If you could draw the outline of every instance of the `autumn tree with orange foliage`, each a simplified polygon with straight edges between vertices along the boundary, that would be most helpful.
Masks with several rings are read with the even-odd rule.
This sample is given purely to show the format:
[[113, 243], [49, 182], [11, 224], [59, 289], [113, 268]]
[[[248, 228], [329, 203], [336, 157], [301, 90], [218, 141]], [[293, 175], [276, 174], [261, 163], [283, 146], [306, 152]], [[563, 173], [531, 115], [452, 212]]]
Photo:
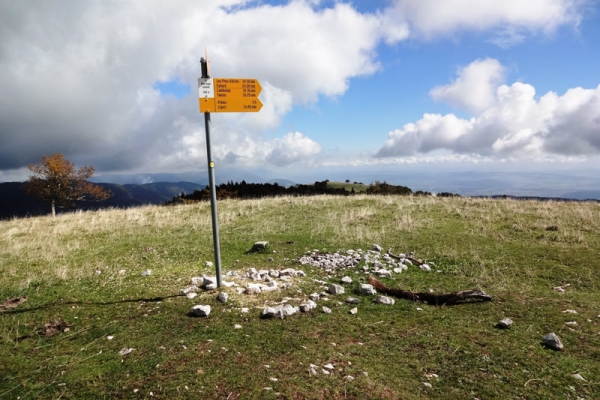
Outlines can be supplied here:
[[99, 186], [86, 181], [94, 174], [95, 170], [93, 166], [86, 166], [76, 170], [74, 164], [70, 161], [64, 158], [62, 154], [59, 153], [48, 156], [42, 156], [41, 164], [37, 165], [32, 164], [27, 167], [33, 174], [30, 178], [24, 185], [25, 191], [41, 200], [51, 204], [52, 217], [56, 217], [55, 206], [65, 207], [75, 206], [74, 201], [91, 200], [104, 200], [112, 196], [111, 192], [106, 190]]

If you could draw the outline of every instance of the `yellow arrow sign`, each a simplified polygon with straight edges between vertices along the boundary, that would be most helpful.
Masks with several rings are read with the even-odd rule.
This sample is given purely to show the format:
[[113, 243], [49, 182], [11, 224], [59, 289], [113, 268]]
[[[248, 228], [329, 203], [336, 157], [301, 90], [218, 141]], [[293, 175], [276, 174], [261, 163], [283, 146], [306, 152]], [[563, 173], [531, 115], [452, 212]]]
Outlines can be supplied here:
[[259, 112], [263, 105], [259, 98], [231, 98], [223, 99], [205, 98], [203, 99], [199, 99], [201, 112]]
[[255, 79], [217, 78], [201, 78], [199, 81], [199, 98], [200, 112], [257, 112], [261, 109], [263, 104], [258, 98], [262, 88], [259, 82]]
[[257, 97], [262, 90], [260, 83], [255, 79], [240, 79], [218, 78], [213, 79], [215, 92], [216, 94], [235, 95], [234, 97], [250, 97], [252, 96]]

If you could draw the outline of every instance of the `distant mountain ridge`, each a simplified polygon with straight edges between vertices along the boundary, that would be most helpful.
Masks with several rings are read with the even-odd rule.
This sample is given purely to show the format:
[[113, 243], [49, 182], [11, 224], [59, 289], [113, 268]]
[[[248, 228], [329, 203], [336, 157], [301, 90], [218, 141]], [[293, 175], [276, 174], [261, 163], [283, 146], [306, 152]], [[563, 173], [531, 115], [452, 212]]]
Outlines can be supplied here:
[[[56, 212], [71, 212], [75, 210], [92, 210], [106, 208], [123, 208], [151, 204], [162, 204], [169, 201], [183, 193], [188, 194], [203, 189], [205, 185], [189, 182], [159, 182], [143, 184], [128, 184], [122, 185], [110, 183], [95, 183], [112, 192], [114, 196], [104, 201], [92, 202], [78, 201], [75, 209], [71, 208], [65, 209], [58, 208]], [[50, 212], [49, 204], [38, 200], [34, 197], [26, 194], [22, 188], [23, 182], [0, 183], [0, 219], [7, 219], [15, 217], [20, 217], [46, 215]]]

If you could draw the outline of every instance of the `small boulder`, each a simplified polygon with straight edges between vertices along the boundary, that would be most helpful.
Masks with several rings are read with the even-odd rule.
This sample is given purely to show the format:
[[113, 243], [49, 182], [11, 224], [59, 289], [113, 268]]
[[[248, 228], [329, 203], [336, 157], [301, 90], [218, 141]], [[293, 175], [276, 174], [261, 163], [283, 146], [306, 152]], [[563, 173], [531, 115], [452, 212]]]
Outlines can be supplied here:
[[359, 290], [361, 294], [366, 295], [374, 295], [377, 293], [373, 286], [369, 284], [361, 284]]
[[542, 344], [555, 350], [559, 351], [564, 349], [564, 346], [557, 335], [553, 332], [546, 335], [542, 338]]
[[193, 313], [197, 316], [202, 317], [208, 317], [211, 311], [211, 309], [210, 305], [197, 305], [192, 308]]
[[267, 247], [268, 243], [268, 241], [259, 241], [254, 243], [253, 248], [254, 251], [263, 250]]
[[390, 271], [385, 269], [379, 269], [377, 272], [378, 276], [382, 278], [390, 278], [392, 275]]
[[513, 323], [513, 321], [509, 318], [505, 318], [498, 322], [496, 326], [501, 329], [507, 329], [511, 327]]
[[347, 276], [345, 276], [341, 279], [341, 283], [346, 284], [351, 284], [353, 282], [351, 278]]
[[395, 300], [393, 298], [385, 296], [380, 295], [375, 298], [375, 302], [379, 304], [382, 304], [391, 305], [395, 304]]
[[218, 301], [222, 302], [223, 303], [227, 303], [229, 297], [227, 293], [223, 292], [221, 292], [217, 297]]
[[345, 301], [350, 304], [359, 304], [360, 302], [361, 301], [357, 298], [352, 297], [348, 297]]
[[329, 287], [328, 292], [334, 295], [344, 294], [345, 290], [344, 290], [343, 286], [342, 286], [338, 284], [331, 284]]

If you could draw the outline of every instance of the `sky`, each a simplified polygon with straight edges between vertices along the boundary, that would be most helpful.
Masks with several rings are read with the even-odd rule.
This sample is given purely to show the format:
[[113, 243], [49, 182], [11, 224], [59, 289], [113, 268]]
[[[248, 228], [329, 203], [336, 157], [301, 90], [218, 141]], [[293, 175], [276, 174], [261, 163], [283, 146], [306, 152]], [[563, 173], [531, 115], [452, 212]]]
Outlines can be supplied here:
[[599, 0], [299, 0], [105, 1], [101, 0], [25, 1], [0, 0], [0, 182], [27, 180], [29, 164], [38, 163], [43, 155], [62, 153], [78, 166], [94, 165], [98, 177], [191, 172], [206, 176], [207, 167], [204, 117], [198, 106], [199, 59], [207, 52], [213, 78], [256, 78], [261, 84], [262, 109], [256, 113], [211, 113], [211, 144], [216, 176], [227, 169], [263, 179], [286, 178], [301, 183], [338, 176], [391, 176], [412, 171], [434, 174], [471, 171], [585, 173], [600, 175], [600, 8]]

